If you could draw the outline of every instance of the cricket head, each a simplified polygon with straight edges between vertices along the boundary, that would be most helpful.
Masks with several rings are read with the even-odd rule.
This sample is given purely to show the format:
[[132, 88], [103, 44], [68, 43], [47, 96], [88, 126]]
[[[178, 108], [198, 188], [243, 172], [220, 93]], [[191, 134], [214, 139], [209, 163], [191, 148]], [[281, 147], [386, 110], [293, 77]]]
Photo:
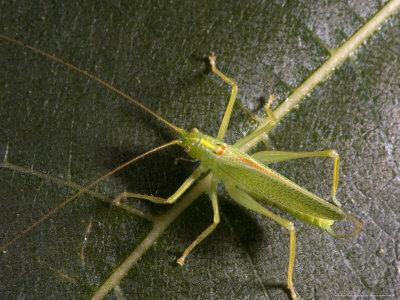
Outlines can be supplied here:
[[197, 128], [193, 128], [190, 132], [180, 132], [182, 138], [177, 141], [177, 144], [183, 148], [185, 152], [189, 154], [191, 157], [199, 160], [203, 162], [207, 167], [207, 162], [211, 161], [212, 159], [222, 155], [226, 148], [226, 144], [219, 140], [208, 135], [201, 133]]

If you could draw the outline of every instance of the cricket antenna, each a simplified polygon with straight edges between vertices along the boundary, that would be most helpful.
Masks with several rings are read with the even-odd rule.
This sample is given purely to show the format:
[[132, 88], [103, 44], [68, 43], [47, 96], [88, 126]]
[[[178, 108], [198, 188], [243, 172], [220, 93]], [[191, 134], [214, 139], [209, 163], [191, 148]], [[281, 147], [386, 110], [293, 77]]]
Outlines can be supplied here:
[[50, 54], [46, 52], [24, 43], [16, 40], [4, 35], [0, 34], [0, 38], [10, 41], [16, 44], [20, 45], [33, 51], [49, 58], [50, 59], [65, 65], [70, 68], [83, 74], [88, 77], [93, 79], [99, 83], [119, 94], [125, 98], [138, 106], [155, 117], [156, 118], [180, 134], [184, 132], [184, 130], [172, 124], [148, 108], [134, 99], [130, 96], [120, 90], [116, 88], [92, 74], [61, 59]]
[[16, 241], [43, 222], [50, 216], [52, 215], [82, 194], [88, 191], [92, 187], [105, 179], [111, 175], [132, 163], [152, 153], [169, 146], [177, 144], [180, 140], [173, 140], [173, 141], [157, 147], [142, 154], [138, 156], [119, 166], [101, 177], [97, 179], [63, 202], [43, 216], [12, 239], [7, 242], [0, 247], [0, 251], [3, 251]]

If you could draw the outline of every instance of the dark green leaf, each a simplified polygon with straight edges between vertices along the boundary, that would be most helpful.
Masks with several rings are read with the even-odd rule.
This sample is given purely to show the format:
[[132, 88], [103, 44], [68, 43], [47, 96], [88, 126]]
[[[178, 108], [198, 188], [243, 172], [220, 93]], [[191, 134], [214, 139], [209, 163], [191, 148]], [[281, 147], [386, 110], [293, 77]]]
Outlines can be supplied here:
[[[365, 1], [358, 5], [350, 1], [295, 1], [147, 1], [132, 3], [94, 1], [83, 4], [64, 1], [2, 1], [0, 15], [1, 33], [41, 49], [82, 68], [119, 88], [179, 127], [187, 129], [194, 127], [215, 136], [231, 91], [209, 69], [206, 58], [214, 50], [219, 68], [239, 83], [238, 100], [257, 114], [263, 114], [263, 104], [272, 92], [281, 102], [327, 60], [335, 49], [344, 43], [383, 7], [384, 3]], [[291, 151], [337, 150], [341, 156], [341, 175], [338, 196], [345, 210], [365, 222], [363, 230], [354, 238], [336, 239], [316, 228], [297, 221], [297, 256], [294, 279], [298, 293], [305, 299], [331, 299], [339, 295], [400, 298], [398, 251], [399, 228], [400, 136], [400, 16], [397, 12], [347, 60], [309, 94], [272, 132], [270, 142], [275, 149]], [[50, 179], [61, 179], [84, 186], [131, 158], [175, 138], [174, 132], [120, 96], [65, 66], [4, 40], [0, 40], [0, 158], [27, 171], [0, 168], [1, 244], [5, 243], [74, 193], [70, 186]], [[182, 268], [175, 261], [200, 232], [212, 222], [212, 209], [206, 194], [185, 211], [137, 263], [108, 298], [149, 299], [290, 299], [285, 289], [288, 254], [288, 232], [272, 221], [238, 206], [221, 191], [220, 200], [222, 219], [216, 231], [192, 252]], [[85, 195], [65, 207], [9, 247], [1, 257], [0, 298], [90, 298], [150, 232], [153, 224], [144, 218], [107, 205], [96, 197]], [[180, 148], [170, 148], [147, 157], [100, 184], [97, 191], [111, 198], [126, 190], [166, 197], [173, 193], [193, 169], [193, 164], [175, 159], [184, 155]], [[327, 199], [330, 195], [332, 163], [329, 159], [308, 159], [280, 164], [273, 167], [306, 188]], [[226, 139], [232, 143], [252, 131], [255, 126], [237, 104]], [[131, 205], [158, 216], [169, 208], [142, 201], [130, 200]], [[344, 222], [334, 226], [340, 232], [351, 230], [351, 224]], [[35, 171], [49, 175], [42, 179]]]

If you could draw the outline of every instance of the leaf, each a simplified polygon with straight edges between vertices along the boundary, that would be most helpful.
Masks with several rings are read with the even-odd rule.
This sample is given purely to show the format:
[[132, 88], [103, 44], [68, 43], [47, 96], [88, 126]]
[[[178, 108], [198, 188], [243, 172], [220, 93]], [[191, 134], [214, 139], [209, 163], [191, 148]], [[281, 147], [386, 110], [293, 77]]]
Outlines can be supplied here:
[[[80, 4], [62, 2], [3, 4], [2, 32], [82, 68], [119, 88], [179, 127], [187, 129], [195, 127], [215, 136], [229, 96], [229, 88], [209, 72], [206, 59], [212, 50], [216, 53], [218, 66], [226, 74], [236, 79], [239, 85], [238, 100], [257, 114], [263, 114], [263, 102], [272, 92], [279, 98], [278, 105], [304, 82], [383, 7], [372, 1], [364, 1], [361, 7], [347, 2], [297, 4], [293, 2], [247, 3], [232, 1], [187, 3], [176, 1], [156, 3], [145, 1], [134, 5], [116, 2]], [[399, 236], [399, 93], [399, 73], [400, 17], [398, 11], [344, 63], [330, 72], [328, 78], [313, 89], [297, 108], [289, 113], [270, 135], [269, 143], [276, 149], [291, 151], [337, 150], [341, 156], [341, 176], [338, 195], [344, 210], [365, 222], [363, 230], [352, 239], [335, 239], [319, 229], [297, 221], [297, 253], [294, 278], [296, 289], [303, 298], [327, 299], [341, 295], [378, 297], [384, 295], [400, 296], [396, 247]], [[121, 97], [61, 64], [49, 60], [31, 51], [2, 40], [0, 48], [1, 103], [0, 120], [0, 158], [29, 172], [1, 167], [1, 237], [6, 242], [74, 193], [72, 182], [84, 186], [131, 158], [177, 137], [171, 130]], [[270, 220], [238, 206], [221, 191], [220, 200], [222, 219], [215, 232], [191, 253], [182, 268], [174, 262], [199, 233], [212, 222], [212, 209], [206, 194], [194, 202], [168, 229], [138, 261], [109, 296], [142, 299], [222, 299], [288, 299], [286, 285], [288, 233]], [[99, 288], [154, 229], [153, 224], [145, 218], [108, 205], [96, 196], [84, 195], [62, 209], [9, 247], [1, 257], [0, 294], [5, 298], [90, 298]], [[111, 199], [125, 190], [167, 197], [173, 193], [193, 169], [194, 164], [174, 159], [183, 156], [181, 149], [168, 148], [141, 160], [100, 184], [95, 190]], [[273, 165], [277, 170], [327, 200], [330, 196], [332, 163], [329, 159], [310, 159]], [[251, 132], [256, 127], [237, 104], [226, 139], [232, 143]], [[131, 205], [151, 215], [162, 215], [171, 208], [131, 199]], [[347, 232], [352, 224], [346, 222], [335, 225], [338, 231]]]

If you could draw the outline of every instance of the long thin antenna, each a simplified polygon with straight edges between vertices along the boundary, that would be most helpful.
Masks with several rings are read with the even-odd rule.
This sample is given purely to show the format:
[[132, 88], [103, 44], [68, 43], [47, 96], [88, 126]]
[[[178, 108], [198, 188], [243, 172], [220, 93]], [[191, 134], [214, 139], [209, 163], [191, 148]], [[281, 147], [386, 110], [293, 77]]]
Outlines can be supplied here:
[[0, 38], [7, 40], [19, 45], [34, 51], [51, 59], [55, 61], [65, 65], [91, 78], [110, 89], [119, 94], [128, 100], [132, 102], [144, 110], [149, 113], [162, 122], [173, 129], [177, 132], [180, 133], [184, 132], [184, 130], [172, 124], [154, 112], [125, 93], [106, 82], [102, 80], [94, 75], [67, 62], [46, 52], [24, 43], [13, 39], [7, 36], [0, 34]]
[[121, 165], [99, 178], [87, 186], [82, 189], [77, 193], [72, 196], [47, 213], [34, 223], [21, 232], [16, 236], [12, 239], [0, 247], [0, 251], [4, 251], [8, 247], [27, 233], [33, 229], [44, 221], [50, 216], [62, 208], [82, 194], [88, 191], [92, 187], [111, 175], [132, 163], [152, 153], [169, 146], [177, 144], [178, 140], [174, 140], [170, 142], [155, 148], [147, 152], [136, 157]]

